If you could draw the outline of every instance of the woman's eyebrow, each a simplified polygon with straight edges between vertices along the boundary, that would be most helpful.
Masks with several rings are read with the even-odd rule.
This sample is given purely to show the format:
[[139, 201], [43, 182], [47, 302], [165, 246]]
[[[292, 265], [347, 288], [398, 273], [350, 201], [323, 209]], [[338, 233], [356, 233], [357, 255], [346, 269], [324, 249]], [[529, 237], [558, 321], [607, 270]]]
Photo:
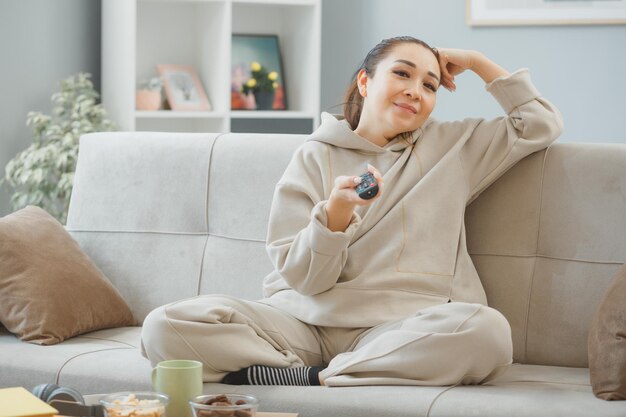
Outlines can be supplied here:
[[[397, 62], [405, 64], [413, 68], [417, 68], [416, 64], [410, 61], [402, 59], [399, 59], [393, 62]], [[437, 82], [440, 82], [439, 78], [436, 74], [431, 71], [428, 71], [428, 75], [429, 75], [437, 80]]]

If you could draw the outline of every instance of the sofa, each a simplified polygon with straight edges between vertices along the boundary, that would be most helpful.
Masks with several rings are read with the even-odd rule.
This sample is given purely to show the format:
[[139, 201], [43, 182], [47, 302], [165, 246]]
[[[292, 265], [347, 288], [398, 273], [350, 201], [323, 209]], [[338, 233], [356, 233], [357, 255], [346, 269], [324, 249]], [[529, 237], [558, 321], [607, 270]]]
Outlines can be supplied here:
[[[589, 378], [587, 340], [590, 323], [616, 271], [626, 259], [626, 144], [556, 143], [546, 150], [528, 156], [513, 167], [469, 205], [465, 214], [469, 250], [487, 293], [489, 305], [501, 311], [511, 324], [514, 348], [514, 364], [502, 375], [485, 385], [444, 387], [380, 386], [334, 388], [310, 387], [204, 385], [205, 393], [249, 393], [259, 397], [262, 411], [298, 412], [300, 417], [325, 416], [344, 417], [369, 416], [499, 416], [626, 416], [626, 402], [600, 400], [593, 395]], [[201, 294], [222, 293], [249, 299], [260, 299], [262, 278], [272, 269], [264, 244], [273, 189], [295, 149], [306, 139], [305, 135], [275, 134], [224, 134], [133, 132], [90, 133], [82, 137], [66, 229], [123, 296], [138, 323], [156, 306]], [[51, 383], [72, 387], [85, 394], [130, 390], [150, 390], [151, 365], [140, 353], [140, 327], [123, 327], [93, 331], [48, 347], [24, 342], [2, 329], [0, 336], [0, 387], [23, 386], [31, 390], [36, 384]]]

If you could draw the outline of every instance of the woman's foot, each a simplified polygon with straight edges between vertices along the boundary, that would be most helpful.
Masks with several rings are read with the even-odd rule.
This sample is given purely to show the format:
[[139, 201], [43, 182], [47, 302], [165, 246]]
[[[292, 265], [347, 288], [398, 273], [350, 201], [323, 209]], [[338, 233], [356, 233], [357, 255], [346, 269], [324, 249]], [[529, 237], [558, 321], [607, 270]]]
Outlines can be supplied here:
[[229, 373], [220, 381], [225, 384], [236, 385], [281, 385], [306, 386], [321, 385], [319, 375], [322, 367], [277, 368], [260, 365], [255, 365], [233, 372]]

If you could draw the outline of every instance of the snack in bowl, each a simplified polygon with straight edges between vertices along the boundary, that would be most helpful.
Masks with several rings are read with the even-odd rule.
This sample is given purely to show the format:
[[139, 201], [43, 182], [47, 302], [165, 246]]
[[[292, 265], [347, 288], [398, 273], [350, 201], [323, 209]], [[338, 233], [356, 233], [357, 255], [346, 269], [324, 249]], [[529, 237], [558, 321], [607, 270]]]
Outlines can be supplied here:
[[165, 417], [165, 408], [169, 401], [169, 397], [164, 394], [156, 392], [120, 392], [108, 395], [100, 400], [100, 404], [103, 406], [106, 417]]
[[250, 395], [236, 394], [215, 394], [213, 395], [202, 395], [192, 398], [189, 403], [193, 411], [194, 417], [255, 417], [259, 403], [257, 398]]

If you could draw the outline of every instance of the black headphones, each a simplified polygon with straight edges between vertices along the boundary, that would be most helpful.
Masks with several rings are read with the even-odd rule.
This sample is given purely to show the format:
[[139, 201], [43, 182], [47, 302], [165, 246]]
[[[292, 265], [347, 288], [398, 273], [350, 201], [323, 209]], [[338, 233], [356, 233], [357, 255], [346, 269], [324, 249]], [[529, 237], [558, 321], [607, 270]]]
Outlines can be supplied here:
[[68, 387], [62, 387], [55, 384], [50, 383], [46, 384], [40, 384], [33, 388], [32, 393], [34, 395], [46, 403], [50, 403], [55, 400], [69, 401], [81, 404], [85, 403], [83, 396], [76, 390]]

